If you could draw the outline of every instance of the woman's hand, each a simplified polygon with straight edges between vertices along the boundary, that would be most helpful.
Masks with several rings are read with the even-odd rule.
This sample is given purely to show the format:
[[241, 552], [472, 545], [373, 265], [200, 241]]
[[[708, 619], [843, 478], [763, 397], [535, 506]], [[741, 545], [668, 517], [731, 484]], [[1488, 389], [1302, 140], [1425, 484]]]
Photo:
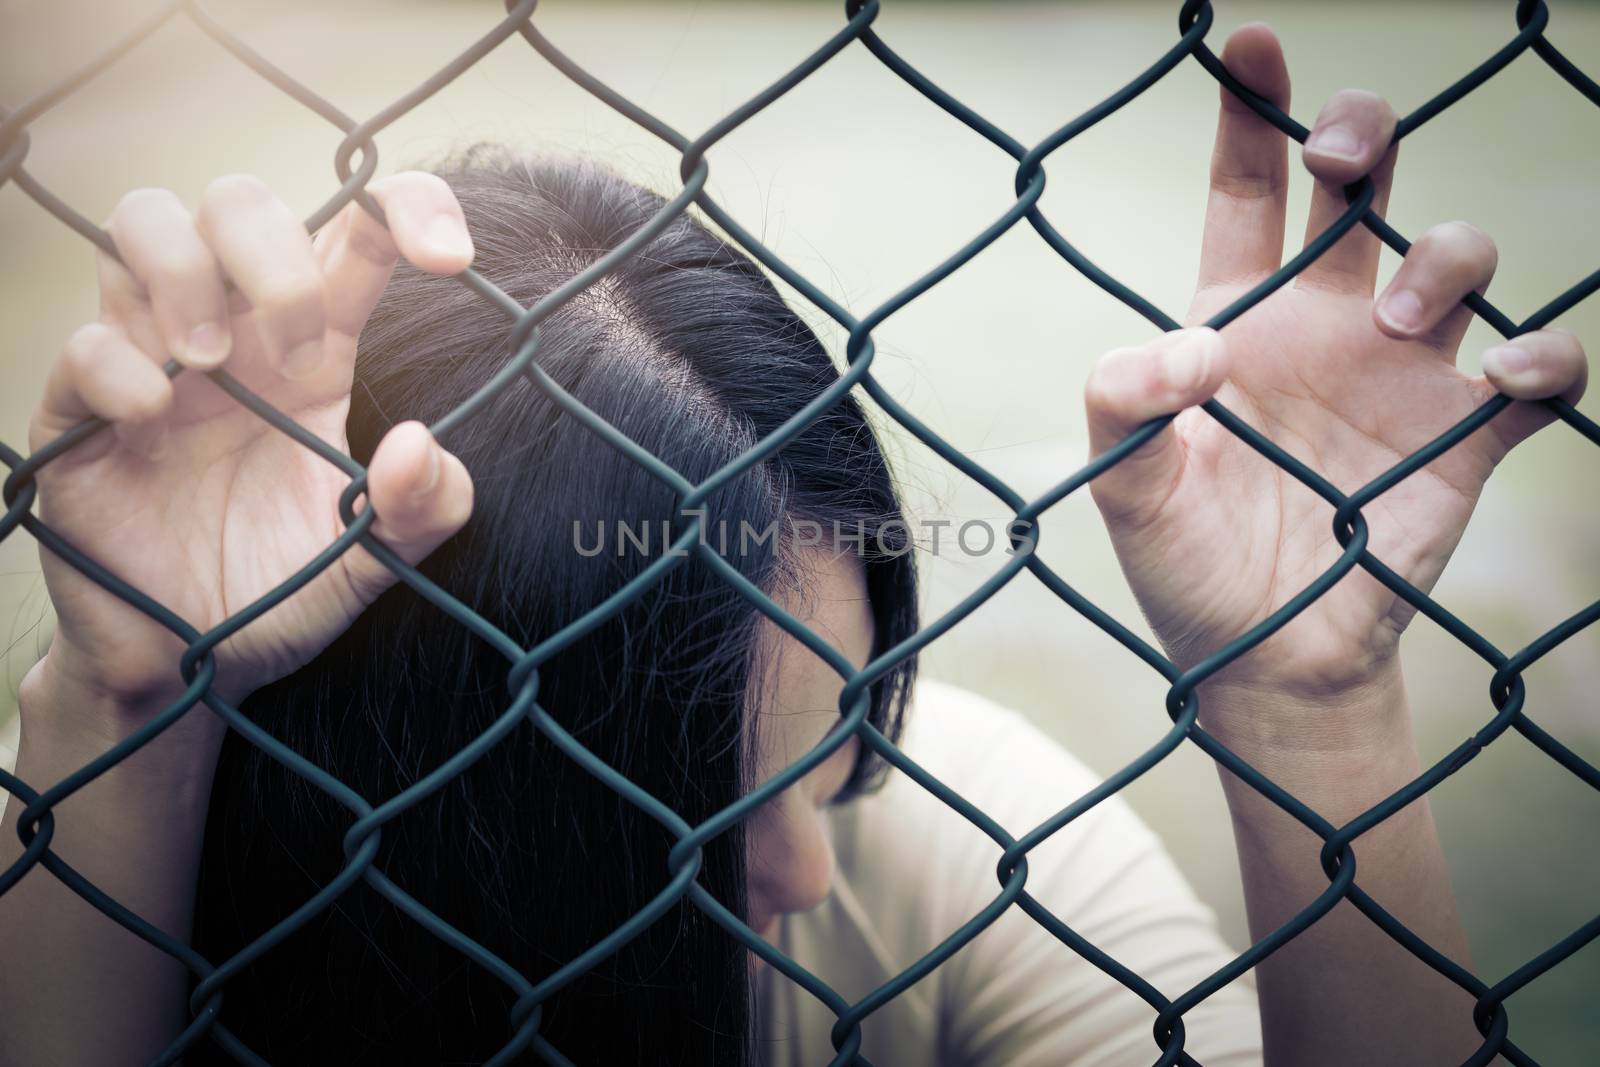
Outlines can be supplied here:
[[[1327, 570], [1342, 551], [1332, 533], [1332, 507], [1194, 406], [1213, 396], [1346, 493], [1354, 492], [1502, 391], [1517, 400], [1490, 423], [1364, 508], [1373, 554], [1425, 591], [1440, 575], [1493, 468], [1513, 446], [1552, 419], [1539, 398], [1582, 393], [1585, 355], [1573, 336], [1553, 329], [1530, 333], [1483, 353], [1484, 378], [1460, 373], [1454, 359], [1471, 317], [1461, 297], [1488, 285], [1497, 257], [1489, 239], [1463, 223], [1449, 223], [1419, 237], [1383, 294], [1373, 301], [1379, 242], [1359, 224], [1301, 275], [1220, 331], [1188, 329], [1104, 357], [1088, 382], [1087, 401], [1092, 449], [1101, 454], [1152, 417], [1183, 410], [1170, 426], [1091, 484], [1130, 584], [1164, 646], [1185, 669], [1256, 625]], [[1395, 649], [1414, 610], [1358, 567], [1265, 642], [1201, 685], [1200, 722], [1233, 751], [1334, 825], [1342, 825], [1411, 782], [1421, 772]], [[1480, 1045], [1469, 995], [1419, 962], [1347, 902], [1342, 902], [1257, 967], [1267, 1063], [1317, 1067], [1355, 1063], [1460, 1064]], [[1224, 89], [1193, 324], [1226, 306], [1278, 268], [1284, 235], [1288, 161], [1285, 137]], [[1425, 941], [1466, 967], [1471, 965], [1428, 803], [1424, 797], [1390, 815], [1355, 841], [1358, 884]], [[1319, 837], [1231, 774], [1223, 773], [1253, 939], [1265, 938], [1327, 890]], [[1394, 113], [1372, 95], [1347, 91], [1325, 105], [1306, 144], [1303, 162], [1318, 180], [1307, 229], [1313, 238], [1347, 209], [1341, 186], [1370, 173], [1376, 185], [1375, 210], [1384, 211], [1394, 166]], [[1221, 58], [1245, 85], [1286, 109], [1290, 84], [1277, 40], [1259, 24], [1235, 32]]]
[[[1420, 236], [1380, 298], [1373, 300], [1380, 242], [1360, 224], [1302, 274], [1220, 332], [1192, 328], [1102, 358], [1087, 386], [1091, 448], [1102, 453], [1144, 422], [1213, 396], [1347, 493], [1361, 487], [1501, 391], [1522, 401], [1582, 393], [1585, 355], [1575, 337], [1555, 329], [1530, 333], [1483, 353], [1486, 377], [1469, 377], [1454, 366], [1471, 314], [1459, 300], [1488, 285], [1497, 257], [1491, 240], [1465, 223], [1445, 223]], [[1136, 453], [1091, 484], [1125, 571], [1155, 631], [1179, 666], [1188, 667], [1255, 625], [1322, 574], [1342, 551], [1332, 533], [1332, 507], [1198, 409], [1189, 409]], [[1398, 637], [1415, 610], [1358, 567], [1271, 639], [1220, 673], [1213, 686], [1326, 702], [1342, 700], [1392, 669]], [[1187, 320], [1196, 324], [1230, 303], [1279, 267], [1283, 242], [1288, 166], [1285, 137], [1225, 91], [1212, 170], [1199, 288]], [[1424, 590], [1431, 588], [1456, 545], [1491, 470], [1509, 449], [1553, 418], [1542, 405], [1518, 401], [1465, 441], [1364, 508], [1373, 554]], [[1302, 158], [1317, 180], [1306, 236], [1317, 236], [1347, 208], [1341, 186], [1370, 172], [1376, 184], [1375, 210], [1384, 210], [1394, 167], [1394, 113], [1371, 93], [1347, 92], [1334, 95], [1317, 119]], [[1290, 86], [1278, 42], [1264, 26], [1251, 26], [1230, 38], [1223, 60], [1244, 83], [1286, 109]]]
[[[236, 176], [213, 181], [193, 216], [168, 190], [140, 190], [123, 197], [107, 225], [123, 263], [100, 255], [101, 320], [76, 330], [55, 362], [29, 431], [35, 452], [91, 415], [112, 424], [38, 472], [40, 517], [72, 544], [203, 632], [250, 604], [310, 560], [344, 530], [337, 507], [347, 476], [240, 405], [200, 371], [222, 366], [263, 399], [343, 452], [357, 337], [401, 254], [423, 270], [447, 275], [465, 269], [474, 254], [461, 211], [450, 189], [435, 176], [411, 171], [374, 183], [369, 190], [385, 209], [389, 230], [352, 202], [313, 241], [295, 215], [255, 178]], [[70, 706], [124, 707], [133, 723], [182, 692], [177, 637], [42, 548], [44, 576], [60, 622], [42, 667], [52, 687], [84, 694]], [[219, 646], [217, 690], [233, 701], [309, 661], [394, 579], [359, 545], [301, 590]], [[378, 515], [372, 531], [409, 561], [419, 560], [464, 523], [473, 505], [469, 474], [419, 423], [406, 421], [387, 433], [370, 464], [369, 497]], [[187, 369], [170, 381], [160, 367], [171, 357]], [[95, 723], [103, 734], [130, 725]], [[215, 736], [212, 716], [196, 719]]]
[[[358, 335], [402, 254], [423, 270], [455, 274], [474, 254], [460, 208], [448, 187], [435, 176], [407, 172], [368, 186], [387, 216], [388, 230], [351, 203], [313, 241], [291, 211], [255, 179], [235, 176], [212, 183], [193, 217], [169, 191], [145, 190], [125, 196], [107, 225], [122, 261], [100, 257], [102, 319], [75, 332], [53, 366], [29, 431], [35, 452], [92, 415], [112, 424], [44, 466], [37, 474], [40, 518], [109, 570], [204, 632], [266, 594], [339, 536], [346, 475], [245, 409], [201, 372], [222, 365], [251, 391], [342, 452]], [[0, 908], [0, 942], [27, 967], [0, 972], [0, 1009], [17, 1062], [95, 1064], [147, 1063], [166, 1047], [187, 1021], [188, 969], [104, 917], [39, 868], [9, 889]], [[171, 937], [187, 941], [221, 722], [201, 708], [61, 802], [51, 848], [101, 889]], [[23, 681], [17, 775], [43, 789], [79, 769], [182, 692], [180, 639], [41, 548], [47, 585], [59, 619], [49, 652]], [[309, 661], [394, 579], [359, 545], [312, 581], [218, 647], [216, 689], [231, 702]], [[372, 532], [410, 562], [419, 560], [464, 523], [473, 505], [469, 474], [419, 423], [406, 421], [383, 437], [369, 466], [368, 498], [377, 515]], [[19, 803], [14, 799], [0, 813], [0, 871], [17, 860]], [[39, 1000], [40, 989], [73, 989], [71, 1002]], [[171, 357], [186, 369], [170, 381], [160, 367]]]

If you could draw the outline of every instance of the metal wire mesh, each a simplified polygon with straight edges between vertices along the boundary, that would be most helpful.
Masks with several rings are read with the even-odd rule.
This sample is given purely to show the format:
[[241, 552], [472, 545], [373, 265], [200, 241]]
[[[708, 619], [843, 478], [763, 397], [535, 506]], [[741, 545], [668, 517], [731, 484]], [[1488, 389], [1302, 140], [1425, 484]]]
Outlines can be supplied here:
[[[1184, 1015], [1347, 899], [1406, 950], [1476, 998], [1472, 1019], [1484, 1040], [1467, 1062], [1536, 1062], [1510, 1039], [1506, 999], [1600, 935], [1600, 915], [1492, 985], [1463, 970], [1382, 909], [1357, 883], [1352, 842], [1457, 771], [1510, 728], [1587, 785], [1600, 790], [1600, 772], [1525, 716], [1524, 670], [1600, 617], [1600, 600], [1508, 655], [1369, 553], [1363, 508], [1485, 424], [1512, 401], [1499, 395], [1353, 493], [1344, 494], [1213, 399], [1202, 406], [1213, 419], [1330, 504], [1341, 555], [1330, 568], [1270, 616], [1186, 672], [1086, 598], [1038, 558], [1034, 519], [1148, 442], [1171, 418], [1150, 422], [1039, 497], [1029, 501], [914, 417], [875, 381], [873, 330], [1024, 220], [1073, 268], [1165, 331], [1180, 324], [1080, 253], [1039, 209], [1048, 155], [1113, 114], [1190, 57], [1264, 119], [1301, 143], [1307, 128], [1233, 79], [1205, 43], [1214, 18], [1208, 1], [1187, 0], [1178, 12], [1178, 40], [1130, 82], [1035, 145], [1019, 142], [925, 77], [873, 30], [880, 0], [847, 0], [844, 25], [791, 70], [697, 137], [686, 136], [605, 85], [567, 56], [534, 25], [536, 0], [507, 0], [508, 15], [474, 44], [389, 106], [359, 123], [279, 69], [190, 1], [167, 5], [93, 62], [17, 109], [0, 113], [0, 177], [113, 257], [111, 238], [28, 174], [29, 124], [119, 59], [171, 18], [186, 17], [232, 56], [345, 133], [333, 160], [340, 188], [305, 221], [314, 232], [352, 199], [382, 222], [383, 211], [364, 189], [379, 165], [373, 138], [515, 35], [584, 90], [681, 153], [681, 190], [643, 229], [531, 307], [524, 307], [470, 269], [458, 280], [503, 312], [514, 357], [486, 387], [429, 429], [441, 439], [521, 375], [594, 433], [676, 491], [688, 522], [669, 552], [567, 628], [525, 649], [395, 556], [371, 534], [372, 511], [354, 512], [367, 472], [217, 369], [209, 377], [243, 406], [350, 476], [340, 504], [347, 530], [272, 592], [204, 634], [100, 566], [31, 514], [38, 470], [106, 426], [91, 419], [28, 458], [0, 442], [0, 458], [9, 466], [0, 540], [20, 528], [103, 587], [183, 638], [185, 694], [122, 743], [44, 792], [0, 770], [0, 787], [26, 804], [18, 824], [25, 851], [0, 877], [0, 895], [40, 866], [104, 914], [185, 965], [195, 975], [190, 1024], [156, 1062], [172, 1064], [195, 1042], [210, 1039], [244, 1063], [265, 1062], [230, 1032], [219, 1009], [229, 980], [364, 881], [437, 938], [502, 981], [516, 996], [496, 1065], [530, 1051], [550, 1064], [570, 1062], [540, 1034], [541, 1005], [684, 898], [834, 1012], [835, 1064], [861, 1063], [862, 1020], [922, 979], [1012, 906], [1147, 1003], [1157, 1013], [1152, 1035], [1158, 1065], [1197, 1063], [1185, 1048]], [[776, 450], [857, 385], [907, 430], [1014, 511], [1012, 554], [1005, 566], [946, 614], [859, 670], [743, 578], [701, 538], [697, 504]], [[848, 332], [846, 372], [789, 422], [707, 480], [694, 485], [566, 394], [540, 367], [540, 322], [647, 243], [692, 205]], [[855, 43], [932, 102], [1017, 162], [1013, 203], [987, 228], [887, 302], [857, 318], [770, 251], [705, 193], [708, 149]], [[587, 751], [538, 704], [539, 666], [574, 634], [623, 609], [690, 553], [723, 576], [757, 608], [849, 677], [839, 703], [846, 727], [758, 789], [700, 825], [692, 826]], [[854, 735], [1000, 845], [999, 891], [988, 905], [900, 974], [854, 1004], [756, 934], [694, 881], [701, 848], [816, 766]], [[1018, 839], [905, 756], [867, 721], [869, 686], [981, 605], [1024, 570], [1165, 678], [1171, 727], [1156, 745]], [[202, 704], [251, 743], [337, 800], [354, 818], [342, 839], [346, 863], [337, 878], [233, 957], [212, 962], [155, 928], [93, 885], [51, 851], [55, 806]], [[213, 691], [216, 646], [303, 586], [359, 542], [418, 593], [505, 655], [512, 702], [489, 730], [406, 790], [377, 801], [362, 796], [261, 729]], [[1026, 891], [1028, 851], [1136, 779], [1184, 743], [1193, 744], [1321, 838], [1325, 893], [1199, 984], [1171, 999], [1059, 920]], [[648, 907], [536, 984], [413, 899], [373, 864], [382, 827], [461, 772], [524, 721], [675, 836], [668, 881]], [[1493, 667], [1488, 722], [1407, 785], [1342, 827], [1330, 824], [1199, 727], [1196, 687], [1298, 615], [1359, 566]], [[1410, 136], [1529, 49], [1586, 99], [1600, 106], [1600, 88], [1544, 36], [1550, 16], [1542, 0], [1518, 0], [1514, 35], [1502, 48], [1398, 122], [1395, 140]], [[1402, 255], [1410, 244], [1371, 210], [1374, 185], [1367, 178], [1345, 189], [1348, 209], [1303, 251], [1205, 323], [1220, 330], [1294, 277], [1360, 224]], [[1518, 322], [1477, 294], [1464, 302], [1505, 338], [1541, 328], [1600, 288], [1597, 270]], [[1544, 402], [1571, 429], [1600, 447], [1600, 426], [1560, 399]]]

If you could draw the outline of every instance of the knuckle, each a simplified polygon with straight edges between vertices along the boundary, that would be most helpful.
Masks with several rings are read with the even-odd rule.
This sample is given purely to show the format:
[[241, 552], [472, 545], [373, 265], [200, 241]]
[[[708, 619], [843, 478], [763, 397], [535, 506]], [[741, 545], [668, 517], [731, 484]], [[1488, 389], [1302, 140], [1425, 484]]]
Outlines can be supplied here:
[[420, 170], [407, 170], [395, 174], [373, 185], [374, 190], [389, 193], [400, 191], [414, 195], [446, 195], [453, 199], [454, 195], [447, 182], [440, 176], [431, 172]]
[[110, 328], [100, 323], [89, 323], [79, 327], [70, 334], [63, 347], [61, 357], [66, 366], [77, 376], [93, 369], [100, 360], [100, 355], [111, 332]]
[[127, 191], [117, 202], [108, 221], [108, 229], [115, 235], [126, 228], [131, 220], [159, 211], [164, 211], [179, 203], [177, 196], [169, 189], [158, 187], [143, 187]]
[[175, 242], [166, 249], [160, 259], [150, 265], [150, 273], [156, 279], [164, 281], [201, 282], [218, 273], [218, 266], [208, 250], [202, 245], [186, 241], [181, 243]]
[[1212, 185], [1216, 191], [1236, 200], [1248, 202], [1274, 199], [1284, 191], [1285, 178], [1275, 173], [1267, 174], [1217, 168], [1213, 170]]
[[1108, 414], [1113, 411], [1113, 398], [1103, 382], [1091, 378], [1084, 391], [1084, 400], [1087, 411], [1093, 414]]
[[1337, 113], [1345, 113], [1370, 109], [1375, 102], [1381, 102], [1381, 98], [1369, 91], [1355, 88], [1337, 90], [1329, 98], [1322, 110], [1322, 114]]
[[1580, 337], [1572, 331], [1564, 327], [1546, 327], [1539, 332], [1548, 336], [1558, 348], [1576, 353], [1579, 359], [1586, 359], [1586, 351]]
[[1387, 100], [1379, 94], [1369, 90], [1352, 88], [1337, 91], [1330, 101], [1330, 108], [1336, 107], [1345, 113], [1376, 117], [1381, 120], [1393, 118], [1395, 113]]
[[1088, 410], [1122, 423], [1136, 417], [1139, 411], [1147, 404], [1149, 395], [1160, 392], [1159, 363], [1148, 349], [1125, 348], [1111, 351], [1099, 360], [1085, 387], [1085, 402]]
[[[1317, 115], [1312, 131], [1313, 137], [1304, 142], [1306, 152], [1318, 147], [1313, 138], [1328, 129], [1338, 127], [1354, 132], [1359, 139], [1358, 155], [1367, 160], [1369, 166], [1382, 159], [1391, 146], [1393, 133], [1397, 120], [1391, 107], [1384, 98], [1369, 90], [1352, 88], [1337, 91], [1328, 98]], [[1329, 161], [1321, 159], [1321, 167], [1326, 168]]]
[[1117, 374], [1117, 367], [1125, 357], [1125, 350], [1114, 350], [1104, 354], [1097, 359], [1085, 384], [1084, 393], [1085, 404], [1090, 411], [1101, 412], [1111, 412], [1117, 405], [1117, 392], [1112, 383]]
[[1548, 330], [1554, 356], [1558, 361], [1566, 366], [1581, 379], [1586, 379], [1588, 371], [1589, 358], [1582, 342], [1577, 335], [1562, 329]]
[[156, 419], [165, 412], [170, 394], [170, 390], [163, 387], [143, 388], [129, 393], [126, 398], [127, 410], [123, 420], [132, 423], [138, 423]]
[[280, 322], [304, 325], [308, 333], [322, 328], [324, 314], [324, 298], [321, 278], [311, 271], [301, 272], [286, 272], [274, 278], [255, 294], [253, 305], [266, 316]]
[[203, 217], [213, 217], [216, 212], [224, 212], [250, 206], [255, 206], [272, 199], [272, 194], [264, 182], [250, 174], [232, 174], [213, 179], [207, 186], [201, 198], [201, 213]]
[[1497, 263], [1498, 255], [1497, 245], [1489, 235], [1471, 223], [1457, 220], [1432, 226], [1419, 240], [1424, 255], [1454, 263], [1467, 263], [1491, 270]]

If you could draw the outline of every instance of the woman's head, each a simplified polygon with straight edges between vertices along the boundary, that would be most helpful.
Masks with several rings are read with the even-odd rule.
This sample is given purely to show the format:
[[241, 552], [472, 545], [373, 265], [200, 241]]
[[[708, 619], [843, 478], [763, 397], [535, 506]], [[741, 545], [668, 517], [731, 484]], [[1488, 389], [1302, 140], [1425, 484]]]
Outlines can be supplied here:
[[[644, 596], [541, 665], [539, 703], [581, 743], [693, 824], [708, 818], [803, 754], [837, 721], [838, 676], [766, 619], [700, 560], [686, 557]], [[679, 219], [606, 278], [554, 312], [541, 328], [538, 365], [568, 393], [692, 481], [701, 481], [769, 434], [839, 376], [818, 340], [745, 256], [689, 219]], [[524, 725], [443, 790], [384, 827], [376, 865], [428, 907], [538, 982], [642, 908], [668, 883], [671, 835]], [[477, 504], [470, 524], [420, 569], [527, 648], [572, 622], [665, 553], [667, 530], [682, 530], [675, 492], [594, 435], [529, 381], [521, 379], [442, 440], [472, 471]], [[706, 538], [737, 570], [859, 663], [915, 630], [915, 574], [887, 464], [860, 407], [848, 396], [777, 453], [721, 488], [704, 503]], [[337, 906], [230, 983], [223, 1017], [244, 1039], [291, 1062], [484, 1057], [508, 1039], [506, 989], [359, 883]], [[309, 666], [252, 696], [244, 710], [375, 803], [398, 792], [466, 745], [510, 704], [506, 660], [402, 584], [383, 597]], [[576, 1063], [741, 1062], [748, 1026], [746, 950], [686, 902], [546, 1004], [541, 1032]], [[285, 916], [337, 872], [349, 813], [251, 748], [230, 737], [213, 800], [195, 935], [202, 952], [219, 959]], [[662, 200], [592, 164], [544, 162], [481, 150], [443, 170], [465, 209], [481, 272], [526, 307], [613, 248], [660, 211]], [[352, 455], [364, 461], [393, 422], [439, 419], [491, 377], [510, 357], [503, 314], [458, 284], [402, 267], [362, 335], [348, 426]], [[853, 741], [747, 823], [706, 846], [699, 882], [758, 928], [821, 899], [832, 865], [820, 808], [867, 785], [872, 772]], [[893, 732], [909, 680], [909, 665], [873, 687], [871, 722]], [[833, 532], [847, 534], [849, 552], [834, 551]]]

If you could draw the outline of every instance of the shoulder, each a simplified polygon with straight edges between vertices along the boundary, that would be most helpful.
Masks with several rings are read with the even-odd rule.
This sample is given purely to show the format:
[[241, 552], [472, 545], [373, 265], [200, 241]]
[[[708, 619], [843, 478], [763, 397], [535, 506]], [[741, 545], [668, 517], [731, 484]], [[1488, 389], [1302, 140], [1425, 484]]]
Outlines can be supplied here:
[[[1015, 841], [1047, 823], [1061, 824], [1027, 853], [1026, 889], [1031, 898], [1077, 934], [1168, 992], [1195, 985], [1234, 956], [1216, 931], [1214, 914], [1197, 898], [1160, 841], [1118, 792], [1102, 793], [1104, 779], [1018, 711], [952, 685], [919, 682], [901, 746], [907, 756], [970, 807], [965, 813], [900, 767], [890, 773], [881, 790], [841, 810], [837, 819], [838, 889], [853, 916], [904, 967], [991, 905], [1003, 892], [998, 867], [1004, 848], [992, 831]], [[1108, 1063], [1145, 1062], [1154, 1013], [1142, 1000], [1053, 937], [1015, 905], [1006, 909], [923, 982], [955, 1063], [1055, 1064], [1092, 1051]], [[1208, 1063], [1259, 1063], [1259, 1034], [1252, 984], [1236, 982], [1187, 1016], [1197, 1048], [1209, 1049]]]
[[[899, 748], [922, 769], [972, 803], [1013, 836], [1020, 836], [1098, 785], [1102, 778], [1042, 729], [1018, 711], [963, 688], [935, 680], [921, 680], [914, 690]], [[898, 768], [891, 771], [880, 793], [863, 799], [846, 818], [889, 820], [904, 828], [907, 819], [930, 818], [946, 824], [952, 817], [965, 825], [969, 834], [984, 834], [906, 771]], [[1153, 844], [1154, 839], [1115, 796], [1077, 820], [1087, 826], [1106, 817], [1129, 824], [1123, 829]]]
[[[840, 895], [853, 897], [887, 942], [919, 955], [987, 906], [1003, 889], [996, 868], [1005, 848], [1100, 786], [1101, 778], [1020, 712], [967, 690], [931, 680], [917, 684], [899, 748], [915, 767], [891, 767], [880, 789], [838, 809], [832, 818]], [[1111, 795], [1081, 812], [1028, 852], [1029, 893], [1048, 892], [1053, 904], [1082, 919], [1098, 913], [1129, 871], [1139, 869], [1145, 856], [1166, 857], [1161, 843], [1119, 795]]]
[[[927, 679], [918, 683], [898, 747], [913, 766], [893, 766], [878, 790], [837, 809], [832, 818], [838, 867], [833, 893], [817, 910], [784, 917], [782, 947], [851, 1001], [862, 998], [925, 956], [993, 903], [1003, 892], [997, 867], [1005, 846], [1071, 807], [1082, 810], [1028, 852], [1028, 895], [1080, 935], [1162, 988], [1188, 989], [1232, 957], [1215, 931], [1214, 918], [1192, 893], [1159, 841], [1118, 794], [1097, 796], [1103, 780], [1023, 714], [972, 692]], [[873, 1014], [864, 1029], [868, 1054], [891, 1049], [923, 1060], [1034, 1067], [1096, 1055], [1104, 1063], [1147, 1063], [1154, 1010], [1012, 906], [1006, 909], [942, 964]], [[1259, 1063], [1259, 1039], [1251, 991], [1237, 982], [1186, 1016], [1199, 1046], [1214, 1050], [1218, 1063]], [[806, 1019], [808, 998], [799, 997], [784, 1016], [826, 1032], [832, 1021], [820, 1007]], [[818, 1046], [817, 1063], [832, 1050]]]
[[946, 753], [971, 752], [974, 745], [984, 750], [1005, 742], [1019, 731], [1037, 730], [1018, 712], [981, 695], [949, 683], [931, 679], [919, 679], [912, 692], [901, 747], [908, 751], [915, 749], [928, 758], [941, 759]]

